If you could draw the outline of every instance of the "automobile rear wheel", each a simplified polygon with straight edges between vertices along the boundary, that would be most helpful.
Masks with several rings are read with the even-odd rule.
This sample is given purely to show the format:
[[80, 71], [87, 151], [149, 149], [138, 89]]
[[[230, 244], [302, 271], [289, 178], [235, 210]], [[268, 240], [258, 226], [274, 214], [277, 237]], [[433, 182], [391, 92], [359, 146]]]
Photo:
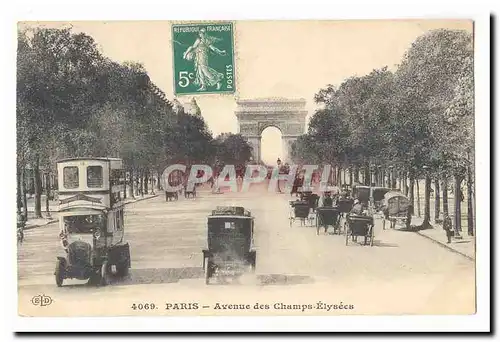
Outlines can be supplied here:
[[56, 284], [58, 287], [62, 287], [64, 278], [64, 267], [62, 261], [58, 259], [56, 264], [55, 273], [54, 272], [55, 276]]
[[105, 286], [108, 285], [109, 266], [107, 261], [104, 261], [104, 262], [101, 267], [100, 276], [100, 284], [101, 286]]
[[209, 285], [210, 274], [211, 264], [211, 263], [208, 257], [205, 257], [204, 260], [204, 268], [205, 284], [208, 285]]
[[250, 264], [250, 271], [253, 273], [255, 273], [256, 265], [256, 253], [254, 253], [251, 255]]

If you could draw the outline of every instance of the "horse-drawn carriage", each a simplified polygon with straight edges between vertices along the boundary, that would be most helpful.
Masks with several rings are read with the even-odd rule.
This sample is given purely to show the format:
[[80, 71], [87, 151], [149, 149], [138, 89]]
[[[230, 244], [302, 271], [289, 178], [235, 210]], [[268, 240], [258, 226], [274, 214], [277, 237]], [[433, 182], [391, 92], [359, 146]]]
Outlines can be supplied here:
[[195, 198], [197, 196], [196, 185], [196, 184], [193, 186], [188, 190], [188, 186], [187, 183], [184, 187], [184, 194], [185, 198]]
[[410, 227], [411, 221], [410, 202], [408, 198], [403, 194], [399, 192], [389, 192], [385, 194], [383, 202], [383, 210], [384, 214], [383, 223], [383, 229], [385, 229], [385, 224], [386, 220], [390, 222], [390, 227], [395, 228], [396, 224], [399, 223], [405, 224], [407, 229]]
[[325, 227], [323, 228], [326, 234], [330, 225], [334, 228], [334, 234], [340, 234], [341, 229], [340, 228], [340, 212], [338, 207], [318, 207], [316, 210], [316, 227], [317, 235], [319, 235], [319, 231], [321, 227]]
[[173, 192], [165, 191], [165, 195], [166, 201], [169, 201], [178, 200], [178, 193], [177, 191]]
[[256, 252], [253, 248], [253, 237], [254, 219], [249, 211], [241, 207], [217, 207], [208, 218], [208, 249], [203, 249], [203, 267], [205, 275], [205, 283], [208, 285], [214, 276], [220, 281], [224, 280], [228, 277], [236, 278], [248, 271], [255, 272], [256, 260]]
[[306, 220], [311, 226], [314, 219], [310, 214], [311, 212], [310, 204], [306, 201], [302, 200], [298, 200], [294, 201], [290, 201], [290, 214], [289, 218], [290, 228], [292, 225], [292, 223], [299, 219], [301, 225], [306, 225]]
[[364, 245], [370, 244], [370, 246], [373, 246], [374, 236], [374, 220], [372, 216], [358, 215], [352, 213], [347, 215], [346, 222], [345, 237], [346, 245], [348, 245], [350, 237], [352, 242], [357, 242], [357, 238], [361, 236], [364, 238]]
[[290, 224], [290, 228], [295, 220], [299, 220], [301, 223], [301, 225], [305, 225], [307, 220], [311, 226], [315, 218], [313, 214], [318, 206], [319, 196], [308, 190], [304, 191], [300, 188], [300, 200], [290, 201], [290, 214], [289, 218]]
[[373, 187], [367, 186], [357, 185], [353, 187], [353, 197], [358, 199], [362, 203], [366, 206], [372, 204], [375, 211], [379, 211], [382, 210], [384, 198], [385, 194], [389, 192], [394, 191], [390, 188], [382, 187]]

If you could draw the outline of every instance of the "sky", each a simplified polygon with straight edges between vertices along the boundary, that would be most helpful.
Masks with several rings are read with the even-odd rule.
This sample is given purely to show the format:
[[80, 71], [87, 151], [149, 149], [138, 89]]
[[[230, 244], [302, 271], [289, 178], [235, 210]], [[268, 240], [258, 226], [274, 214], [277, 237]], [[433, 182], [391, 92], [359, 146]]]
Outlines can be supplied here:
[[[313, 20], [309, 21], [236, 21], [234, 25], [236, 84], [237, 93], [221, 95], [210, 94], [194, 96], [211, 131], [216, 135], [222, 132], [238, 132], [237, 120], [234, 114], [237, 99], [280, 97], [306, 99], [309, 116], [313, 114], [315, 107], [313, 100], [318, 90], [329, 84], [338, 85], [348, 77], [365, 75], [376, 69], [387, 66], [394, 71], [406, 52], [416, 38], [430, 30], [442, 28], [472, 31], [472, 21], [464, 20], [372, 20], [368, 21], [354, 20], [334, 21]], [[168, 99], [174, 99], [171, 34], [171, 21], [113, 21], [109, 22], [87, 21], [83, 22], [39, 22], [23, 23], [19, 26], [66, 27], [72, 25], [74, 32], [83, 32], [93, 37], [104, 55], [118, 62], [135, 61], [144, 65], [152, 81], [166, 93]], [[280, 131], [268, 129], [264, 132], [262, 140], [262, 156], [265, 161], [275, 161], [281, 153]], [[179, 96], [180, 102], [189, 102], [193, 95]]]

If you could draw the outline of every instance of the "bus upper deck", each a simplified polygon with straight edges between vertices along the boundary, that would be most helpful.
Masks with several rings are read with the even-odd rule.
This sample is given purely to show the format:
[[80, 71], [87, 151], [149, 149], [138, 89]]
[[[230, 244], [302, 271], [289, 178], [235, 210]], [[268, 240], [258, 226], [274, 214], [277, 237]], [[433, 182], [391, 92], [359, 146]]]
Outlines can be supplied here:
[[111, 209], [123, 205], [123, 196], [125, 188], [125, 172], [122, 159], [116, 158], [70, 158], [57, 161], [58, 184], [59, 204], [61, 210], [65, 210], [80, 207], [90, 207], [98, 209]]

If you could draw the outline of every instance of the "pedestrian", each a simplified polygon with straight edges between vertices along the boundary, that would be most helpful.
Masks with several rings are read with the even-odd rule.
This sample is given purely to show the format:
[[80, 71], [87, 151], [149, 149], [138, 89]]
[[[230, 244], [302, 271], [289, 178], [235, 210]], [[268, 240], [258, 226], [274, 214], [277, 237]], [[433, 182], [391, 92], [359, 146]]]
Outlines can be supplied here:
[[324, 192], [324, 193], [321, 199], [320, 200], [320, 207], [332, 207], [333, 205], [333, 200], [331, 196], [331, 192]]
[[410, 204], [408, 207], [407, 211], [406, 226], [407, 230], [410, 230], [411, 226], [412, 216], [413, 210], [413, 206]]
[[443, 228], [445, 231], [447, 239], [447, 243], [451, 243], [451, 238], [453, 235], [453, 228], [452, 221], [449, 215], [449, 214], [446, 213], [443, 220]]
[[357, 215], [362, 215], [364, 210], [365, 209], [363, 205], [359, 200], [360, 199], [356, 199], [354, 202], [354, 205], [352, 209], [351, 208], [351, 213]]

